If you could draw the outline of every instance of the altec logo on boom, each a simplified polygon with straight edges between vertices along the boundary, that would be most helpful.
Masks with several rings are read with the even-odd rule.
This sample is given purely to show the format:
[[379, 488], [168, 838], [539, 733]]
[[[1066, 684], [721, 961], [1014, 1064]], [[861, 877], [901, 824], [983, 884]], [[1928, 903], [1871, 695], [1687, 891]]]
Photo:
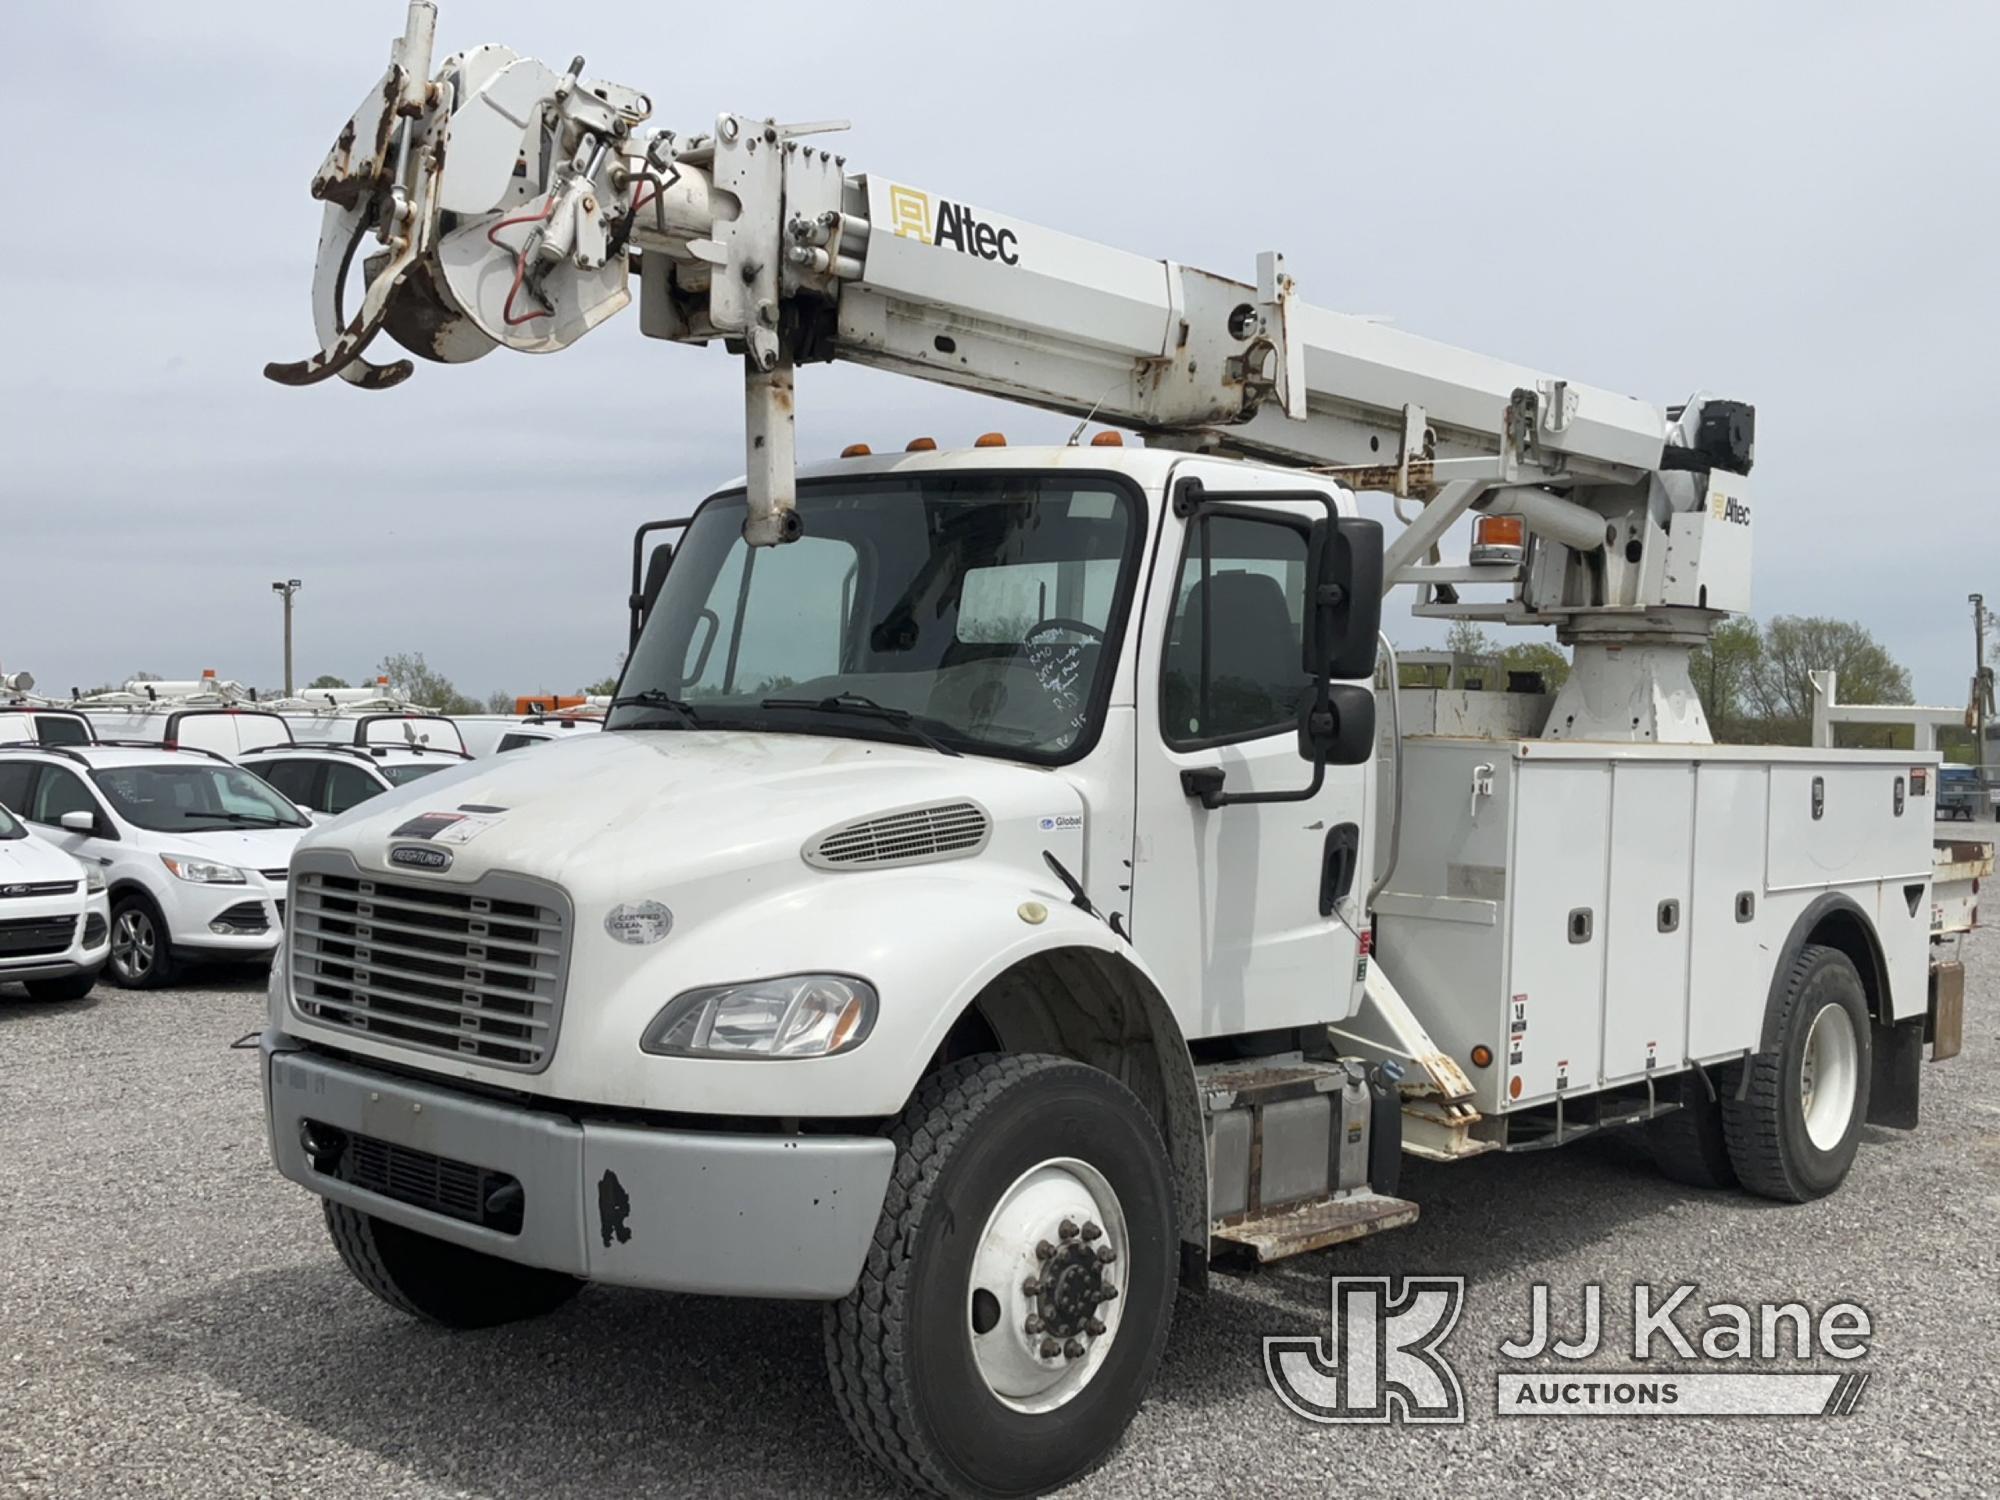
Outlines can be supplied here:
[[934, 203], [929, 193], [895, 184], [889, 186], [892, 226], [896, 236], [917, 239], [932, 246], [952, 248], [975, 257], [1012, 266], [1019, 264], [1018, 239], [1015, 231], [979, 218], [971, 208], [941, 198]]

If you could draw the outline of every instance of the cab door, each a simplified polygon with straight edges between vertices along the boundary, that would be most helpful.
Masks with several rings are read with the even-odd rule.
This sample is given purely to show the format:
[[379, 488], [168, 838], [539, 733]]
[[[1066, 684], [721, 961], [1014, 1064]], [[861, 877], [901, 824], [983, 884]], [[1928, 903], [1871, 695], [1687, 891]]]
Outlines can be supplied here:
[[1321, 490], [1299, 477], [1192, 460], [1177, 466], [1167, 494], [1186, 500], [1198, 480], [1202, 504], [1188, 516], [1172, 503], [1165, 508], [1145, 602], [1139, 663], [1133, 937], [1191, 1038], [1322, 1024], [1345, 1019], [1359, 1001], [1360, 873], [1369, 869], [1371, 765], [1330, 765], [1311, 799], [1205, 807], [1183, 781], [1184, 772], [1221, 772], [1228, 792], [1291, 792], [1308, 786], [1314, 769], [1299, 747], [1299, 710], [1312, 685], [1302, 660], [1311, 524], [1327, 516]]

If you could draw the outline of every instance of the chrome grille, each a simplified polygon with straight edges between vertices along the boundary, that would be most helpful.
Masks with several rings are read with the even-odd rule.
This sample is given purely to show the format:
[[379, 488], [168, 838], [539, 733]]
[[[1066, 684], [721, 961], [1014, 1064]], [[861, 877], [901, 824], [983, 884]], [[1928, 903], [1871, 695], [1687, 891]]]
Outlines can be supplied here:
[[828, 830], [808, 842], [801, 853], [809, 864], [828, 869], [880, 868], [886, 866], [916, 864], [972, 855], [986, 844], [991, 823], [983, 809], [971, 802], [956, 802], [897, 811]]
[[50, 896], [74, 893], [78, 888], [80, 881], [70, 880], [4, 884], [0, 884], [0, 899]]
[[570, 918], [566, 903], [555, 889], [517, 877], [493, 875], [471, 885], [366, 876], [342, 857], [343, 870], [299, 867], [292, 880], [289, 918], [293, 1001], [303, 1017], [373, 1039], [525, 1072], [545, 1068], [555, 1044], [566, 973]]

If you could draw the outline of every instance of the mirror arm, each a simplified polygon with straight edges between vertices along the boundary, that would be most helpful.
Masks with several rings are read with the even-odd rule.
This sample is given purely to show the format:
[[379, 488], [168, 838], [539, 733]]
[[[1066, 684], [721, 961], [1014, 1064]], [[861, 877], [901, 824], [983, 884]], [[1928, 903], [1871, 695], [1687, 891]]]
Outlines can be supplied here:
[[1199, 800], [1205, 809], [1212, 810], [1231, 805], [1281, 803], [1306, 801], [1316, 796], [1324, 784], [1326, 765], [1325, 756], [1315, 756], [1312, 779], [1304, 788], [1290, 791], [1231, 793], [1224, 791], [1225, 773], [1221, 767], [1190, 768], [1181, 771], [1180, 776], [1184, 793]]
[[[1180, 777], [1184, 795], [1198, 799], [1207, 811], [1230, 805], [1283, 803], [1307, 801], [1318, 795], [1324, 784], [1328, 760], [1322, 743], [1313, 756], [1313, 774], [1308, 784], [1300, 789], [1288, 791], [1230, 793], [1225, 790], [1226, 772], [1219, 766], [1182, 769]], [[1331, 712], [1330, 679], [1323, 674], [1315, 680], [1315, 697], [1310, 715], [1323, 721]]]

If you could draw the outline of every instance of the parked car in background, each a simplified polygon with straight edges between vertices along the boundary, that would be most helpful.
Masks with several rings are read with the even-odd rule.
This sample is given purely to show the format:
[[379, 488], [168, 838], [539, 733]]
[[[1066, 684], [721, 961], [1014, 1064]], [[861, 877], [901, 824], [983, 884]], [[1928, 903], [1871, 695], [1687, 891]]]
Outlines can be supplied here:
[[109, 951], [109, 917], [103, 868], [83, 862], [35, 834], [5, 807], [0, 805], [0, 983], [22, 983], [31, 999], [50, 1001], [77, 1000], [91, 992]]
[[1946, 764], [1940, 768], [1935, 810], [1939, 818], [1962, 818], [1969, 821], [1976, 818], [1984, 801], [1982, 780], [1978, 769], [1971, 766]]
[[87, 744], [97, 739], [87, 715], [68, 710], [30, 704], [0, 704], [0, 743]]
[[470, 761], [471, 757], [459, 751], [389, 745], [363, 746], [308, 743], [273, 747], [244, 755], [238, 763], [269, 783], [283, 795], [314, 816], [336, 816], [391, 789]]
[[0, 744], [0, 802], [54, 845], [104, 872], [110, 924], [109, 972], [116, 983], [136, 989], [164, 985], [187, 961], [237, 961], [268, 964], [281, 938], [290, 855], [311, 820], [258, 776], [204, 750], [94, 745], [69, 747]]
[[601, 712], [534, 714], [517, 717], [505, 715], [460, 716], [454, 720], [470, 753], [481, 757], [534, 746], [552, 740], [575, 736], [576, 732], [602, 729], [604, 720]]

